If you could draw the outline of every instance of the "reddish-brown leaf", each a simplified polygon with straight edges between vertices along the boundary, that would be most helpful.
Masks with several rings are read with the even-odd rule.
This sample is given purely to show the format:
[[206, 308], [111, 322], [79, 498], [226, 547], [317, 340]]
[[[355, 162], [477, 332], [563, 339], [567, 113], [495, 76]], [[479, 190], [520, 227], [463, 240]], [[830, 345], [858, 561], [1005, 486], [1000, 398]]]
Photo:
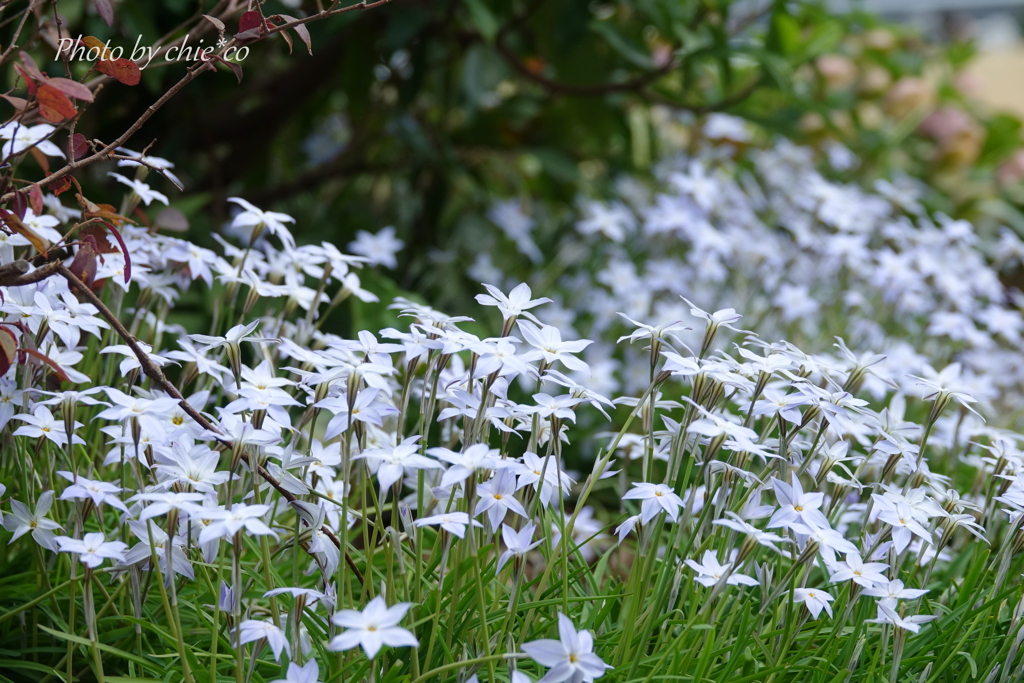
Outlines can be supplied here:
[[17, 349], [17, 339], [11, 331], [4, 326], [0, 326], [0, 376], [4, 376], [15, 360]]
[[138, 65], [132, 60], [124, 58], [113, 60], [102, 60], [97, 63], [97, 68], [100, 72], [105, 74], [114, 78], [123, 84], [131, 86], [137, 85], [141, 79], [141, 71]]
[[226, 29], [226, 26], [223, 21], [218, 18], [208, 15], [204, 14], [203, 17], [213, 24], [222, 37]]
[[239, 64], [225, 59], [219, 55], [211, 55], [212, 60], [225, 64], [234, 74], [239, 84], [242, 82], [243, 71], [241, 65]]
[[118, 214], [116, 210], [112, 205], [106, 204], [95, 204], [80, 194], [75, 195], [83, 211], [82, 216], [83, 219], [98, 218], [120, 225], [126, 222], [133, 223], [130, 219]]
[[76, 198], [83, 212], [83, 218], [88, 218], [87, 213], [100, 211], [99, 206], [94, 203], [90, 200], [79, 193], [76, 193]]
[[287, 31], [281, 31], [279, 34], [285, 41], [288, 46], [289, 54], [290, 56], [293, 52], [293, 42], [290, 36]]
[[66, 95], [82, 101], [93, 102], [93, 93], [85, 84], [66, 78], [56, 77], [47, 79], [46, 84], [58, 89]]
[[66, 175], [49, 186], [55, 196], [59, 196], [70, 189], [72, 185], [71, 181]]
[[39, 185], [33, 182], [28, 188], [28, 196], [29, 204], [33, 211], [37, 215], [42, 215], [44, 208], [42, 191]]
[[79, 278], [86, 286], [90, 286], [94, 280], [97, 270], [97, 257], [99, 252], [96, 241], [93, 236], [87, 234], [80, 238], [78, 249], [70, 266], [69, 270]]
[[53, 123], [59, 123], [64, 120], [75, 116], [77, 111], [73, 103], [58, 89], [48, 84], [44, 84], [39, 87], [37, 94], [37, 99], [40, 115], [45, 119]]
[[233, 36], [234, 40], [241, 46], [247, 45], [257, 41], [261, 38], [261, 32], [259, 28], [253, 28], [246, 31], [237, 33]]
[[14, 195], [11, 206], [11, 211], [19, 220], [23, 220], [29, 205], [27, 196], [21, 192], [16, 192]]
[[26, 348], [19, 349], [19, 353], [24, 355], [26, 354], [31, 356], [40, 362], [50, 367], [62, 382], [70, 382], [70, 380], [61, 367], [54, 361], [47, 356], [34, 349]]
[[[305, 24], [299, 24], [291, 28], [293, 29], [305, 45], [309, 54], [312, 55], [311, 37], [308, 29]], [[275, 15], [289, 23], [297, 21], [295, 17], [284, 15]]]
[[[130, 255], [126, 245], [119, 231], [109, 223], [102, 220], [101, 224], [89, 224], [80, 228], [78, 235], [80, 241], [91, 243], [98, 254], [121, 253], [125, 259], [124, 278], [125, 284], [130, 281], [132, 268]], [[112, 236], [117, 245], [112, 244], [107, 235]]]
[[112, 26], [114, 18], [114, 11], [110, 0], [93, 0], [97, 11], [108, 27]]
[[32, 78], [41, 83], [46, 81], [47, 77], [41, 72], [33, 58], [26, 52], [21, 51], [19, 53], [20, 58], [25, 69], [32, 77]]
[[118, 230], [111, 224], [104, 222], [119, 245], [125, 261], [124, 274], [124, 281], [127, 285], [131, 278], [131, 272], [132, 266], [129, 252], [125, 243]]
[[16, 70], [25, 82], [29, 95], [35, 95], [38, 87], [35, 81], [23, 67], [19, 64], [15, 62], [14, 66]]
[[75, 161], [82, 158], [88, 154], [90, 148], [89, 147], [88, 142], [84, 135], [76, 132], [72, 137], [71, 143]]
[[5, 209], [0, 209], [0, 218], [6, 226], [16, 233], [26, 237], [35, 249], [41, 254], [45, 254], [47, 250], [46, 245], [44, 240], [30, 228], [25, 225], [16, 215]]
[[260, 12], [256, 11], [247, 11], [240, 16], [238, 32], [243, 33], [255, 28], [262, 32], [264, 21]]
[[97, 252], [101, 254], [117, 253], [118, 247], [108, 238], [108, 231], [104, 224], [90, 223], [79, 228], [78, 237], [81, 241], [88, 235], [94, 239]]

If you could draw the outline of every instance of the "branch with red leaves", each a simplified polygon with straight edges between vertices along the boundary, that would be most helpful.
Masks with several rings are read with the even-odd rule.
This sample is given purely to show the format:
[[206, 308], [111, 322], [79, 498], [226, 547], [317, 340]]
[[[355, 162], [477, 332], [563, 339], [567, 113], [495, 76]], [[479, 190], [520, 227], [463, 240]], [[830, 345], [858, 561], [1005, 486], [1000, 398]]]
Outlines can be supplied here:
[[[223, 63], [241, 80], [241, 66], [224, 58], [229, 50], [248, 45], [278, 33], [294, 30], [311, 52], [312, 48], [306, 24], [349, 12], [371, 9], [388, 4], [392, 0], [377, 0], [373, 2], [362, 1], [342, 8], [337, 1], [330, 7], [304, 18], [299, 19], [283, 15], [273, 15], [267, 19], [257, 11], [244, 12], [239, 21], [239, 31], [217, 52], [209, 55], [207, 61], [190, 67], [187, 74], [156, 101], [120, 136], [91, 155], [76, 159], [71, 157], [66, 165], [42, 179], [34, 185], [41, 188], [55, 184], [76, 171], [100, 161], [108, 160], [168, 101], [199, 75], [207, 71], [216, 70], [214, 63]], [[35, 96], [46, 85], [45, 96], [49, 96], [53, 89], [64, 99], [52, 98], [50, 102], [39, 102], [39, 106], [69, 119], [78, 114], [64, 94], [84, 99], [86, 86], [67, 79], [52, 79], [39, 72], [26, 69], [25, 81], [33, 81]], [[94, 91], [111, 78], [130, 85], [137, 84], [138, 64], [126, 59], [104, 59], [105, 55], [101, 50], [98, 69], [107, 76], [87, 84]], [[204, 14], [199, 20], [222, 31], [225, 27], [223, 20]], [[17, 194], [28, 193], [28, 187], [3, 193], [0, 197], [0, 204], [11, 202]], [[226, 11], [237, 11], [238, 5], [230, 1]], [[161, 48], [165, 54], [176, 42]], [[66, 91], [73, 86], [78, 86], [71, 92]], [[65, 86], [62, 92], [58, 86]]]

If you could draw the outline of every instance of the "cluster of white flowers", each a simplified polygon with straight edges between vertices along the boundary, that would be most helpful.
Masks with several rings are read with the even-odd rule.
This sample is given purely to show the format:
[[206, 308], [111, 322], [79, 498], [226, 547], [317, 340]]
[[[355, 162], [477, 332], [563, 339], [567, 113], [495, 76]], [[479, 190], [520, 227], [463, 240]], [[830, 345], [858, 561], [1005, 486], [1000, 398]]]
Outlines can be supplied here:
[[[855, 183], [834, 182], [816, 168], [816, 152], [783, 140], [766, 149], [737, 150], [753, 136], [741, 120], [715, 114], [704, 127], [705, 142], [696, 153], [675, 155], [658, 164], [653, 185], [624, 177], [617, 184], [618, 197], [605, 201], [581, 201], [576, 233], [554, 249], [559, 284], [544, 291], [557, 303], [538, 315], [547, 323], [596, 339], [586, 354], [594, 373], [593, 387], [606, 393], [635, 393], [649, 382], [646, 358], [614, 348], [622, 323], [616, 313], [657, 325], [689, 318], [683, 296], [706, 307], [731, 307], [743, 312], [749, 328], [765, 340], [787, 339], [826, 364], [846, 363], [847, 349], [833, 350], [834, 337], [841, 337], [850, 348], [883, 354], [863, 388], [878, 400], [894, 385], [907, 395], [924, 395], [912, 375], [932, 377], [931, 366], [959, 364], [955, 379], [1004, 423], [1021, 428], [1019, 407], [1024, 396], [1024, 365], [1018, 361], [1024, 331], [1023, 294], [1000, 283], [1000, 271], [1018, 269], [1024, 261], [1024, 243], [1011, 228], [983, 238], [969, 222], [925, 211], [926, 188], [909, 178], [877, 182], [872, 192]], [[509, 287], [523, 279], [534, 284], [551, 281], [549, 272], [512, 271], [511, 260], [481, 253], [471, 272], [484, 280]], [[531, 243], [534, 221], [514, 199], [489, 214], [516, 244]], [[936, 426], [937, 436], [950, 443], [961, 419], [954, 415]], [[700, 343], [699, 330], [674, 332], [680, 340], [693, 346]], [[968, 431], [980, 429], [981, 419], [966, 417]], [[716, 132], [727, 125], [731, 133], [724, 142]]]
[[[860, 600], [874, 601], [875, 620], [904, 635], [939, 617], [955, 586], [928, 588], [930, 578], [970, 544], [1001, 538], [999, 587], [1005, 582], [1024, 508], [1024, 461], [1019, 434], [988, 427], [974, 411], [975, 397], [987, 408], [1016, 395], [1024, 366], [1006, 361], [1021, 325], [992, 269], [972, 244], [970, 225], [898, 211], [890, 200], [822, 180], [796, 148], [783, 145], [755, 156], [761, 184], [699, 158], [664, 169], [668, 192], [627, 204], [589, 205], [580, 232], [603, 235], [601, 271], [575, 277], [579, 310], [598, 337], [623, 313], [631, 327], [621, 344], [642, 343], [648, 352], [621, 392], [598, 368], [611, 361], [607, 344], [576, 339], [571, 325], [544, 325], [551, 302], [521, 283], [510, 290], [488, 284], [476, 300], [503, 320], [494, 337], [471, 333], [471, 320], [403, 299], [391, 305], [408, 324], [344, 338], [320, 330], [325, 314], [351, 296], [374, 302], [355, 271], [366, 259], [343, 254], [330, 244], [295, 246], [286, 217], [241, 201], [232, 225], [246, 231], [247, 247], [220, 240], [224, 254], [128, 225], [121, 230], [132, 262], [130, 281], [120, 252], [102, 254], [96, 281], [145, 356], [140, 358], [96, 306], [79, 300], [60, 276], [1, 290], [4, 329], [53, 363], [15, 363], [0, 381], [0, 425], [9, 504], [2, 521], [14, 541], [68, 554], [95, 572], [109, 559], [114, 582], [141, 571], [160, 571], [170, 587], [230, 558], [232, 572], [216, 608], [232, 618], [235, 647], [260, 642], [291, 658], [288, 681], [317, 681], [317, 665], [301, 666], [313, 634], [335, 651], [361, 647], [372, 660], [383, 647], [419, 647], [430, 664], [438, 617], [427, 611], [400, 625], [428, 586], [445, 587], [463, 557], [497, 560], [484, 576], [453, 578], [477, 593], [482, 613], [496, 599], [507, 600], [510, 629], [528, 572], [542, 577], [536, 595], [574, 567], [637, 544], [629, 607], [638, 634], [652, 634], [653, 617], [676, 609], [680, 585], [667, 589], [676, 571], [700, 585], [703, 616], [736, 592], [756, 589], [764, 609], [802, 603], [814, 620], [824, 611], [844, 624]], [[531, 658], [546, 670], [545, 683], [592, 681], [623, 662], [628, 646], [606, 652], [567, 615], [578, 604], [547, 614], [558, 641], [493, 638], [482, 618], [476, 650]], [[856, 355], [841, 340], [834, 355], [811, 355], [766, 334], [802, 328], [811, 342], [833, 308], [848, 316], [852, 338], [889, 355]], [[218, 292], [211, 334], [195, 334], [168, 321], [182, 293], [199, 283]], [[562, 454], [580, 413], [614, 422], [597, 452]], [[309, 554], [306, 580], [275, 586], [269, 558], [285, 551]], [[265, 593], [254, 596], [239, 564], [252, 547], [261, 549]], [[362, 236], [359, 252], [383, 264], [397, 247], [390, 232], [381, 246]], [[918, 345], [922, 339], [957, 363], [935, 372]], [[636, 263], [627, 249], [642, 236], [649, 257]], [[739, 308], [704, 312], [694, 302], [725, 301]], [[883, 305], [904, 330], [891, 330], [875, 313]], [[844, 591], [845, 614], [833, 615], [835, 591]], [[760, 338], [741, 330], [753, 311]], [[156, 380], [159, 366], [175, 378], [176, 388]], [[277, 603], [287, 593], [296, 607], [286, 615]], [[372, 564], [375, 552], [389, 557], [385, 572]], [[641, 581], [664, 575], [650, 596]], [[644, 612], [656, 595], [667, 601]]]

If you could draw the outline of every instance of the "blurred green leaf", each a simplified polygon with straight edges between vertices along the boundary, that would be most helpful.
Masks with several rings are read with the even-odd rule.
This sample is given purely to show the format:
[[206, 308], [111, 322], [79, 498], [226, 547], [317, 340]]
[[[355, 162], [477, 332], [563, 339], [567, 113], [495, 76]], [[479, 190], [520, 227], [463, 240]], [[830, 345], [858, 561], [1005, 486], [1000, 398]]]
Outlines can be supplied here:
[[811, 60], [821, 55], [836, 51], [846, 32], [842, 24], [838, 21], [828, 21], [815, 26], [810, 35], [798, 53], [800, 60]]
[[639, 42], [626, 37], [617, 30], [611, 22], [605, 21], [595, 21], [590, 24], [591, 30], [598, 34], [621, 56], [636, 66], [652, 71], [655, 67], [646, 48]]
[[946, 56], [953, 68], [957, 70], [963, 67], [975, 57], [977, 53], [977, 46], [972, 42], [962, 41], [953, 43], [946, 48]]
[[469, 11], [472, 23], [475, 27], [485, 39], [489, 43], [493, 41], [499, 29], [499, 23], [484, 0], [462, 0]]
[[769, 31], [766, 41], [766, 48], [773, 52], [778, 52], [784, 55], [792, 55], [800, 48], [800, 25], [791, 15], [784, 11], [777, 11], [772, 14]]
[[1022, 123], [1017, 117], [1005, 114], [998, 114], [988, 121], [986, 138], [977, 163], [982, 166], [997, 164], [1021, 147], [1021, 137]]

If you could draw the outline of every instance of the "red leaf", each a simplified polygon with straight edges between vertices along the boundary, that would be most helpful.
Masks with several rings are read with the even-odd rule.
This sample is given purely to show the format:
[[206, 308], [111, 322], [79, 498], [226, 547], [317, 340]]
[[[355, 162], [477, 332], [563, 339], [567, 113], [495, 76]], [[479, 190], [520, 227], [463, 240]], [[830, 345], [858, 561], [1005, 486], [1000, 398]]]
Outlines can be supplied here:
[[74, 156], [74, 161], [80, 159], [90, 152], [88, 142], [84, 135], [76, 132], [72, 137], [72, 145]]
[[17, 349], [17, 339], [11, 331], [5, 327], [0, 327], [0, 377], [4, 376], [15, 360]]
[[133, 86], [138, 84], [141, 79], [141, 70], [135, 62], [126, 58], [121, 58], [114, 60], [104, 60], [97, 62], [97, 68], [100, 72], [112, 77], [126, 85]]
[[35, 95], [38, 87], [36, 83], [26, 70], [19, 64], [15, 63], [14, 67], [25, 82], [29, 95]]
[[75, 106], [61, 91], [47, 84], [43, 84], [39, 88], [37, 94], [40, 115], [45, 119], [53, 123], [59, 123], [66, 119], [73, 118], [77, 113]]
[[36, 215], [42, 215], [44, 209], [43, 198], [40, 186], [34, 182], [28, 189], [28, 196], [29, 204]]
[[238, 32], [243, 33], [255, 28], [262, 30], [264, 23], [261, 13], [257, 11], [247, 11], [240, 16]]
[[86, 85], [70, 79], [57, 77], [47, 79], [46, 83], [67, 95], [76, 99], [89, 102], [93, 102], [93, 95], [91, 90]]
[[114, 12], [110, 0], [93, 0], [97, 11], [108, 27], [112, 26], [114, 18]]

